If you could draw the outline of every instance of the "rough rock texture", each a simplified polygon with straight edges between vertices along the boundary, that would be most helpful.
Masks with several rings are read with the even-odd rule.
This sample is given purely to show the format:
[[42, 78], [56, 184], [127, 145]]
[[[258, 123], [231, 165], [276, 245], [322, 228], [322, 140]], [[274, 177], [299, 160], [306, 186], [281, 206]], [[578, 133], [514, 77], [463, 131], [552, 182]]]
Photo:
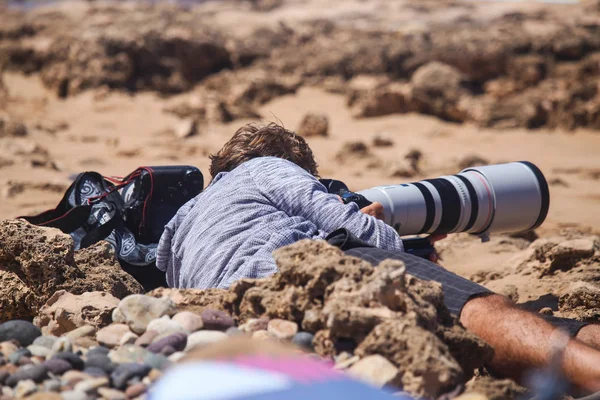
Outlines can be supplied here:
[[34, 320], [34, 323], [41, 328], [45, 334], [58, 336], [82, 326], [89, 325], [99, 328], [106, 326], [112, 322], [112, 311], [119, 303], [119, 299], [108, 293], [95, 291], [83, 293], [79, 295], [74, 295], [63, 290], [56, 291], [41, 308], [38, 314]]
[[310, 113], [304, 116], [297, 131], [298, 134], [305, 137], [318, 136], [327, 136], [329, 132], [329, 121], [326, 115]]
[[[241, 280], [234, 284], [229, 291], [173, 290], [158, 289], [149, 294], [156, 296], [167, 296], [185, 308], [218, 308], [229, 312], [240, 322], [264, 316], [296, 322], [305, 331], [316, 333], [314, 342], [316, 353], [328, 358], [347, 350], [361, 356], [380, 354], [400, 370], [395, 383], [403, 385], [413, 393], [425, 396], [435, 396], [450, 390], [471, 376], [474, 368], [482, 366], [491, 356], [491, 348], [458, 326], [444, 307], [440, 284], [421, 281], [406, 274], [403, 263], [396, 261], [387, 261], [374, 268], [371, 264], [356, 258], [346, 256], [337, 248], [320, 241], [302, 241], [278, 250], [274, 254], [280, 272], [272, 277], [259, 280]], [[461, 356], [466, 351], [470, 356]]]
[[20, 318], [24, 319], [33, 318], [45, 302], [58, 290], [64, 290], [74, 294], [80, 294], [91, 291], [103, 291], [120, 298], [132, 293], [140, 293], [144, 290], [133, 278], [121, 269], [110, 246], [106, 243], [102, 242], [80, 251], [74, 252], [72, 238], [56, 229], [38, 227], [21, 220], [7, 220], [0, 223], [0, 321]]
[[488, 377], [478, 377], [467, 383], [465, 390], [466, 393], [478, 393], [483, 395], [490, 400], [515, 400], [523, 398], [526, 394], [526, 390], [522, 387], [518, 385], [513, 381], [508, 379], [503, 380], [499, 380]]

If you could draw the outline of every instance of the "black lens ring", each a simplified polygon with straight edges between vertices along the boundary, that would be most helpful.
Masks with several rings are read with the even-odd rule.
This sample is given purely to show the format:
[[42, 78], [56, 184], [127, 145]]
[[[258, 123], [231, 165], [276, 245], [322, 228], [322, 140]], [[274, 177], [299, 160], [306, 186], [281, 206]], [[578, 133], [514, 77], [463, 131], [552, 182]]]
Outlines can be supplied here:
[[541, 193], [541, 203], [540, 212], [536, 221], [528, 230], [533, 230], [540, 226], [544, 221], [547, 216], [549, 209], [550, 197], [548, 184], [543, 174], [536, 165], [530, 162], [524, 161], [520, 161], [520, 163], [528, 167], [534, 174], [539, 184]]
[[469, 195], [471, 203], [471, 213], [469, 221], [465, 227], [462, 231], [467, 232], [472, 228], [477, 218], [479, 209], [478, 198], [475, 189], [472, 183], [465, 177], [461, 175], [453, 175], [460, 179], [464, 183], [467, 188]]
[[426, 211], [426, 216], [424, 224], [421, 230], [417, 234], [427, 233], [433, 224], [435, 213], [435, 203], [432, 195], [425, 185], [416, 181], [413, 185], [418, 188], [423, 196], [425, 201]]
[[442, 210], [440, 223], [434, 233], [438, 233], [443, 234], [451, 232], [457, 225], [460, 219], [461, 206], [460, 203], [460, 197], [454, 185], [445, 179], [441, 178], [425, 180], [434, 186], [438, 192], [442, 203]]

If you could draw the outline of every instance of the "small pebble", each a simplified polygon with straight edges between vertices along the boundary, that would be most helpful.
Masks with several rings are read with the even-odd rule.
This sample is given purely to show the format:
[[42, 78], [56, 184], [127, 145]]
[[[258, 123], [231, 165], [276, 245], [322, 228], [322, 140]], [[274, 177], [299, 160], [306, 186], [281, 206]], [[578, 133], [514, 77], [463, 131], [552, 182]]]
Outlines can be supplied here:
[[98, 389], [98, 393], [103, 399], [108, 400], [126, 400], [126, 396], [124, 392], [115, 389], [102, 387]]
[[74, 386], [74, 390], [83, 392], [88, 393], [92, 393], [96, 392], [98, 388], [103, 387], [108, 387], [110, 382], [108, 377], [95, 377], [97, 378], [92, 378], [80, 381]]
[[64, 384], [73, 386], [74, 385], [78, 382], [90, 378], [90, 375], [87, 374], [81, 371], [74, 370], [70, 370], [62, 375], [61, 379]]
[[81, 337], [74, 340], [74, 348], [75, 350], [80, 349], [87, 349], [99, 346], [99, 343], [91, 337], [85, 336], [87, 337]]
[[234, 326], [229, 328], [224, 332], [231, 337], [240, 335], [244, 335], [245, 333], [238, 328]]
[[48, 357], [51, 358], [56, 354], [63, 352], [71, 352], [73, 347], [71, 341], [66, 337], [60, 337], [54, 344]]
[[94, 326], [90, 325], [84, 325], [71, 331], [63, 335], [74, 343], [77, 339], [89, 336], [92, 336], [97, 330]]
[[12, 353], [8, 358], [9, 362], [13, 364], [17, 365], [22, 357], [28, 357], [32, 355], [30, 351], [26, 348], [21, 348]]
[[151, 344], [153, 341], [159, 334], [158, 332], [152, 330], [148, 330], [143, 334], [135, 341], [134, 345], [145, 347]]
[[2, 386], [7, 378], [10, 376], [10, 375], [11, 374], [6, 371], [0, 371], [0, 386]]
[[0, 355], [0, 366], [2, 366], [6, 364], [7, 362], [6, 358], [1, 354]]
[[129, 332], [129, 326], [124, 324], [113, 324], [101, 329], [97, 333], [96, 338], [99, 343], [109, 348], [112, 348], [117, 346], [124, 335]]
[[231, 316], [223, 311], [211, 309], [206, 309], [202, 312], [201, 316], [203, 323], [204, 329], [208, 330], [212, 330], [225, 331], [229, 328], [235, 325], [235, 322]]
[[40, 346], [48, 348], [50, 350], [55, 342], [58, 338], [58, 337], [51, 335], [45, 335], [37, 337], [33, 342], [32, 345]]
[[6, 341], [1, 343], [0, 344], [0, 352], [6, 357], [10, 360], [10, 356], [19, 349], [17, 343], [10, 341]]
[[144, 358], [143, 363], [150, 366], [156, 370], [163, 370], [167, 368], [173, 364], [166, 355], [150, 353]]
[[46, 357], [50, 354], [51, 350], [47, 347], [42, 346], [33, 344], [27, 347], [27, 348], [31, 353], [34, 356], [42, 357]]
[[70, 370], [74, 367], [66, 360], [57, 358], [53, 358], [44, 362], [42, 365], [50, 372], [55, 375], [61, 375]]
[[92, 356], [88, 356], [86, 361], [84, 365], [86, 369], [87, 368], [93, 367], [102, 369], [109, 374], [117, 367], [108, 356], [100, 354], [93, 354]]
[[109, 374], [104, 370], [100, 368], [94, 367], [84, 368], [83, 372], [92, 377], [108, 377]]
[[13, 398], [13, 392], [12, 388], [8, 387], [9, 386], [5, 386], [1, 388], [2, 392], [1, 392], [3, 396], [5, 396], [11, 399]]
[[104, 355], [108, 355], [110, 351], [111, 350], [106, 347], [102, 346], [96, 346], [98, 347], [91, 348], [86, 355], [89, 357], [90, 356], [98, 354]]
[[292, 339], [292, 343], [301, 348], [308, 351], [313, 351], [314, 348], [313, 344], [314, 336], [312, 333], [301, 331], [296, 334]]
[[187, 344], [185, 350], [187, 352], [197, 347], [201, 347], [227, 339], [228, 337], [225, 333], [221, 331], [206, 330], [202, 330], [196, 332], [189, 335], [187, 339]]
[[32, 380], [26, 380], [19, 381], [14, 390], [14, 394], [17, 399], [24, 398], [34, 393], [38, 390], [36, 383]]
[[81, 370], [84, 368], [84, 362], [82, 358], [76, 354], [71, 352], [62, 352], [55, 355], [54, 355], [53, 359], [61, 359], [67, 361], [72, 367], [72, 369]]
[[126, 363], [128, 364], [121, 364], [115, 369], [111, 375], [111, 379], [114, 387], [121, 390], [126, 388], [128, 381], [133, 378], [138, 378], [140, 379], [146, 376], [150, 371], [151, 367], [146, 365], [140, 364]]
[[60, 392], [61, 387], [61, 383], [59, 380], [53, 379], [48, 379], [43, 382], [43, 385], [44, 391], [51, 392]]
[[35, 382], [40, 383], [48, 377], [48, 372], [44, 365], [35, 365], [30, 367], [22, 367], [9, 377], [5, 382], [6, 386], [14, 387], [19, 381], [31, 379]]
[[172, 320], [167, 316], [163, 316], [163, 317], [153, 320], [148, 324], [148, 330], [152, 330], [157, 332], [158, 336], [154, 340], [157, 340], [157, 338], [162, 335], [167, 336], [176, 333], [187, 333], [183, 327], [177, 322]]
[[162, 352], [165, 347], [170, 346], [175, 350], [171, 354], [176, 351], [183, 351], [187, 344], [187, 337], [188, 337], [186, 333], [175, 333], [164, 338], [151, 344], [147, 348], [147, 350], [154, 353], [158, 353]]
[[253, 333], [252, 336], [253, 339], [261, 340], [265, 340], [272, 339], [272, 337], [270, 333], [268, 331], [264, 330], [258, 330]]
[[128, 344], [134, 344], [136, 340], [137, 340], [139, 336], [136, 334], [132, 332], [127, 332], [121, 339], [119, 344], [122, 346]]
[[188, 311], [183, 311], [176, 314], [172, 317], [172, 320], [180, 324], [188, 333], [192, 333], [197, 331], [203, 329], [203, 320], [202, 316], [192, 312]]
[[174, 353], [169, 356], [168, 355], [168, 360], [174, 363], [176, 363], [186, 356], [186, 353], [184, 352], [178, 352]]
[[147, 391], [147, 386], [143, 383], [139, 383], [128, 387], [126, 391], [125, 390], [125, 395], [129, 398], [136, 398], [141, 395]]
[[253, 318], [249, 319], [243, 324], [239, 328], [244, 331], [252, 333], [256, 331], [263, 330], [267, 330], [268, 326], [269, 318], [265, 316], [259, 318]]
[[42, 335], [40, 329], [30, 322], [22, 320], [12, 320], [0, 324], [0, 342], [15, 340], [20, 343], [21, 346], [29, 346], [38, 337]]
[[86, 400], [88, 399], [88, 395], [84, 392], [73, 390], [68, 390], [70, 391], [65, 391], [61, 393], [63, 400]]
[[122, 346], [108, 354], [112, 362], [117, 363], [141, 363], [149, 352], [148, 350], [142, 347], [131, 344], [126, 345]]
[[291, 340], [298, 331], [298, 326], [296, 322], [279, 319], [271, 319], [268, 324], [268, 332], [275, 337], [280, 340]]
[[34, 364], [33, 360], [29, 357], [27, 356], [23, 356], [19, 359], [18, 364], [20, 366], [22, 366]]

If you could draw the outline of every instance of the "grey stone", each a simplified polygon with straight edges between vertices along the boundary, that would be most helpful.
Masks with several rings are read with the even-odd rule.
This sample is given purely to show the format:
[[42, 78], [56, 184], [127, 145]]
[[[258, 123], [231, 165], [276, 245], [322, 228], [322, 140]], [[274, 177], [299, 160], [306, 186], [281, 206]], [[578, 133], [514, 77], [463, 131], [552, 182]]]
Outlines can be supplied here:
[[104, 355], [108, 355], [110, 351], [111, 350], [106, 347], [102, 346], [96, 346], [98, 347], [91, 348], [86, 354], [88, 357], [91, 356], [99, 354]]
[[61, 383], [59, 380], [53, 379], [48, 379], [43, 382], [43, 387], [44, 391], [51, 392], [60, 392], [61, 387]]
[[109, 375], [106, 371], [100, 368], [96, 367], [88, 367], [90, 368], [85, 368], [82, 372], [92, 377], [108, 377]]
[[18, 365], [21, 358], [24, 357], [29, 357], [32, 355], [30, 351], [26, 348], [21, 348], [12, 353], [8, 358], [9, 362], [15, 365]]
[[176, 310], [175, 305], [172, 300], [165, 298], [156, 298], [144, 295], [135, 294], [126, 297], [120, 301], [117, 314], [121, 314], [122, 318], [118, 315], [116, 319], [124, 319], [134, 333], [141, 334], [145, 331], [150, 321], [165, 315], [173, 315]]
[[55, 375], [61, 375], [70, 370], [73, 369], [72, 365], [67, 361], [62, 359], [56, 358], [48, 360], [41, 364], [50, 372]]
[[33, 342], [32, 345], [35, 345], [45, 347], [49, 349], [50, 350], [55, 342], [55, 341], [59, 339], [58, 337], [51, 335], [45, 335], [37, 337]]
[[144, 358], [143, 363], [153, 368], [161, 371], [167, 368], [173, 364], [166, 355], [150, 353]]
[[204, 309], [201, 315], [203, 321], [204, 329], [209, 330], [216, 330], [225, 331], [229, 328], [235, 325], [235, 322], [231, 316], [225, 312], [220, 310], [208, 309]]
[[115, 369], [111, 375], [111, 379], [114, 387], [120, 390], [125, 389], [129, 381], [134, 378], [139, 378], [140, 380], [148, 374], [152, 368], [150, 366], [141, 364], [128, 363], [126, 364], [121, 364]]
[[302, 332], [296, 333], [292, 339], [292, 343], [301, 348], [308, 351], [313, 351], [314, 347], [313, 345], [314, 335], [311, 333], [302, 331]]
[[19, 342], [21, 346], [30, 346], [37, 337], [41, 336], [41, 332], [39, 328], [34, 325], [30, 322], [21, 320], [13, 320], [0, 324], [0, 342], [12, 340], [15, 340]]
[[246, 333], [234, 326], [229, 328], [224, 332], [227, 334], [227, 335], [232, 337], [235, 336], [243, 335]]
[[10, 375], [7, 371], [0, 371], [0, 386], [2, 386], [3, 385], [5, 381]]
[[45, 358], [50, 354], [51, 350], [49, 348], [42, 346], [33, 344], [27, 347], [27, 349], [31, 352], [32, 356], [42, 357]]
[[100, 354], [95, 354], [91, 356], [88, 356], [84, 366], [86, 369], [92, 367], [98, 368], [104, 371], [109, 374], [117, 367], [108, 356]]
[[40, 383], [48, 377], [48, 372], [45, 366], [40, 364], [26, 367], [21, 367], [5, 381], [6, 386], [14, 387], [19, 381], [24, 380], [30, 379], [35, 382]]
[[153, 343], [147, 347], [147, 350], [154, 353], [158, 353], [162, 352], [164, 348], [168, 346], [172, 347], [176, 351], [182, 351], [185, 349], [187, 342], [187, 333], [176, 333], [168, 336], [160, 340]]
[[54, 355], [53, 359], [61, 359], [66, 361], [71, 365], [73, 369], [80, 370], [84, 369], [84, 362], [82, 358], [78, 355], [74, 353], [70, 352], [62, 352], [55, 355]]
[[187, 339], [187, 344], [185, 350], [187, 352], [197, 347], [201, 347], [224, 340], [228, 338], [228, 337], [223, 331], [202, 330], [197, 332], [190, 334]]

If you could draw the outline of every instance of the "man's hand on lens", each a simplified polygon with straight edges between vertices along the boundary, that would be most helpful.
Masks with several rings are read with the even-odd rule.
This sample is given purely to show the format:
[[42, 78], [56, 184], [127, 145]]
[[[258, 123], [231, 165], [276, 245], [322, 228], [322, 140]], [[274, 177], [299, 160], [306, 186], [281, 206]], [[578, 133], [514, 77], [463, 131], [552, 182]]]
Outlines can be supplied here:
[[[432, 246], [438, 241], [446, 238], [448, 234], [433, 234], [435, 235], [430, 235], [428, 238]], [[429, 261], [436, 263], [441, 260], [436, 250], [429, 256]]]
[[360, 211], [366, 214], [374, 217], [378, 219], [383, 220], [384, 218], [384, 210], [383, 205], [377, 202], [373, 202], [372, 204], [361, 209]]

